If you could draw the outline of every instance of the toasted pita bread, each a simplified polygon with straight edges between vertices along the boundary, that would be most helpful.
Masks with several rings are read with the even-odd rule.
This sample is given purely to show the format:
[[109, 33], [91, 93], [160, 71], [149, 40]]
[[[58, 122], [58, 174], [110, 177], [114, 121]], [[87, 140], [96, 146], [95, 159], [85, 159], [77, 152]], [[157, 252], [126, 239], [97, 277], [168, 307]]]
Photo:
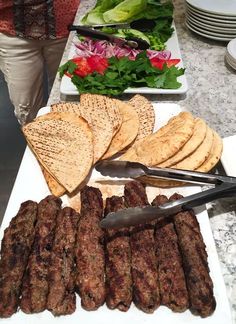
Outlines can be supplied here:
[[66, 191], [66, 189], [50, 174], [41, 164], [41, 169], [48, 186], [49, 189], [51, 193], [55, 196], [59, 197], [63, 195]]
[[194, 170], [198, 168], [208, 157], [210, 153], [213, 142], [213, 132], [211, 128], [207, 127], [206, 135], [204, 140], [203, 141], [194, 152], [181, 161], [176, 164], [171, 166], [172, 167], [177, 169], [190, 170]]
[[170, 167], [175, 164], [187, 157], [189, 155], [196, 150], [203, 141], [206, 135], [207, 127], [205, 121], [199, 118], [196, 118], [193, 133], [191, 137], [179, 151], [169, 159], [165, 161], [158, 165], [158, 167]]
[[131, 147], [120, 159], [129, 161], [138, 162], [142, 163], [146, 165], [153, 166], [161, 163], [176, 154], [180, 149], [189, 139], [192, 136], [194, 127], [194, 118], [190, 113], [186, 112], [181, 112], [180, 114], [170, 119], [167, 125], [163, 126], [160, 130], [148, 136]]
[[117, 100], [116, 102], [123, 120], [122, 124], [118, 132], [114, 136], [108, 149], [104, 156], [103, 155], [102, 159], [106, 159], [110, 157], [119, 152], [133, 142], [137, 135], [139, 128], [139, 120], [138, 115], [134, 109], [133, 108], [133, 107], [121, 101]]
[[80, 104], [83, 108], [84, 105], [86, 107], [91, 105], [96, 108], [96, 114], [100, 113], [101, 110], [105, 110], [107, 113], [109, 117], [112, 124], [113, 130], [113, 136], [116, 134], [120, 127], [122, 122], [122, 119], [120, 114], [119, 109], [117, 106], [117, 100], [102, 95], [90, 94], [81, 94], [80, 97]]
[[208, 157], [196, 170], [197, 171], [204, 172], [208, 172], [214, 168], [214, 167], [218, 162], [220, 160], [223, 148], [223, 142], [219, 135], [218, 136], [217, 132], [213, 131], [213, 142], [210, 153]]
[[71, 112], [75, 113], [87, 120], [93, 132], [94, 138], [94, 163], [100, 159], [107, 149], [111, 142], [114, 130], [113, 125], [107, 112], [105, 107], [101, 107], [98, 109], [96, 102], [91, 100], [87, 102], [85, 99], [88, 98], [81, 95], [82, 98], [86, 98], [83, 100], [83, 104], [71, 103], [70, 102], [55, 104], [51, 106], [51, 111]]
[[92, 132], [87, 122], [81, 117], [74, 114], [62, 113], [50, 113], [37, 118], [32, 122], [24, 126], [22, 130], [30, 147], [41, 164], [64, 188], [70, 192], [74, 191], [78, 186], [86, 177], [90, 170], [93, 160], [93, 137]]
[[138, 94], [136, 95], [130, 99], [128, 103], [133, 106], [138, 115], [140, 123], [139, 126], [139, 130], [135, 141], [137, 142], [150, 134], [152, 134], [155, 122], [155, 114], [153, 106], [149, 100], [143, 96], [142, 96]]

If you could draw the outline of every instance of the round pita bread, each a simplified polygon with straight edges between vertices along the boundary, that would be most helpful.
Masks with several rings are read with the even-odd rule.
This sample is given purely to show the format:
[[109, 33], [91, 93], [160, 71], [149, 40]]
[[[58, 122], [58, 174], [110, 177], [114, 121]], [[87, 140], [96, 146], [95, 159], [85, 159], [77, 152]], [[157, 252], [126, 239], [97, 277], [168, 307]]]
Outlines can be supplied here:
[[64, 188], [70, 192], [74, 191], [78, 186], [86, 177], [89, 172], [93, 162], [93, 137], [92, 132], [86, 121], [81, 117], [74, 114], [62, 113], [50, 113], [37, 118], [32, 122], [26, 125], [22, 129], [29, 145], [39, 161], [42, 165]]
[[163, 126], [160, 130], [148, 136], [144, 139], [140, 141], [130, 148], [120, 159], [124, 161], [128, 161], [139, 162], [149, 166], [154, 166], [161, 163], [171, 157], [179, 151], [182, 146], [186, 143], [193, 134], [194, 122], [194, 118], [190, 113], [186, 112], [182, 112], [174, 117], [170, 119], [167, 125]]
[[158, 167], [170, 167], [175, 164], [187, 157], [189, 155], [196, 150], [203, 141], [206, 135], [207, 127], [205, 121], [199, 118], [196, 118], [193, 133], [189, 140], [186, 143], [174, 156], [158, 165]]
[[198, 168], [208, 157], [210, 153], [213, 142], [213, 132], [211, 128], [207, 127], [206, 135], [204, 140], [203, 141], [194, 152], [176, 164], [171, 166], [173, 168], [187, 170], [194, 170]]
[[196, 170], [196, 171], [205, 172], [209, 172], [218, 162], [220, 160], [223, 148], [223, 142], [220, 136], [213, 130], [213, 142], [210, 153], [208, 157], [203, 163], [203, 164], [199, 166]]
[[134, 109], [133, 108], [133, 107], [121, 101], [117, 101], [117, 102], [121, 116], [123, 121], [121, 126], [119, 130], [113, 138], [109, 147], [102, 159], [106, 159], [114, 155], [119, 152], [123, 149], [127, 147], [128, 145], [134, 141], [138, 133], [139, 127], [139, 120], [138, 115]]

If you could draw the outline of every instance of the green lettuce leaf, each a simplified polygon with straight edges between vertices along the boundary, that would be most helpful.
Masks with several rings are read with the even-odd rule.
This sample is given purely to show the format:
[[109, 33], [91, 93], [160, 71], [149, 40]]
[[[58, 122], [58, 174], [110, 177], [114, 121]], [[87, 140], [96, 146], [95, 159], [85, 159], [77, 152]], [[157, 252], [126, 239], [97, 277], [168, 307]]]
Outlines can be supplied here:
[[147, 4], [147, 0], [125, 0], [112, 9], [111, 9], [107, 11], [103, 14], [103, 18], [106, 23], [117, 22], [125, 22], [132, 21], [134, 16], [135, 16], [141, 13], [146, 10]]

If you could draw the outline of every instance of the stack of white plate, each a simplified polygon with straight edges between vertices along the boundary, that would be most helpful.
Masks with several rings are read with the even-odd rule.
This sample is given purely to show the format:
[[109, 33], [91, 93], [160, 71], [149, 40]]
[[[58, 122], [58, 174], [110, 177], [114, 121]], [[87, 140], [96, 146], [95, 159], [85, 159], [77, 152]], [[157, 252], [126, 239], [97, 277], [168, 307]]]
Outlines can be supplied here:
[[236, 38], [232, 40], [228, 43], [227, 48], [226, 54], [225, 57], [227, 62], [232, 68], [236, 70]]
[[186, 26], [191, 30], [200, 35], [211, 39], [223, 41], [228, 41], [236, 37], [236, 0], [186, 0]]

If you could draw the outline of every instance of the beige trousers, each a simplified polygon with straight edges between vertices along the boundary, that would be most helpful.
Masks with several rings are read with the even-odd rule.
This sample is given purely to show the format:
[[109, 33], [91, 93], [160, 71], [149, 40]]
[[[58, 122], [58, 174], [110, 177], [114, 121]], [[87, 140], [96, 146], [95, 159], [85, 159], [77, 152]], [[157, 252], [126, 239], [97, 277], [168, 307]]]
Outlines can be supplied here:
[[0, 32], [0, 69], [3, 73], [8, 86], [10, 98], [15, 108], [15, 114], [20, 124], [24, 124], [34, 118], [41, 107], [45, 105], [43, 94], [43, 77], [44, 65], [46, 65], [48, 77], [49, 88], [51, 88], [60, 63], [61, 58], [67, 39], [51, 40], [30, 40], [9, 36]]

